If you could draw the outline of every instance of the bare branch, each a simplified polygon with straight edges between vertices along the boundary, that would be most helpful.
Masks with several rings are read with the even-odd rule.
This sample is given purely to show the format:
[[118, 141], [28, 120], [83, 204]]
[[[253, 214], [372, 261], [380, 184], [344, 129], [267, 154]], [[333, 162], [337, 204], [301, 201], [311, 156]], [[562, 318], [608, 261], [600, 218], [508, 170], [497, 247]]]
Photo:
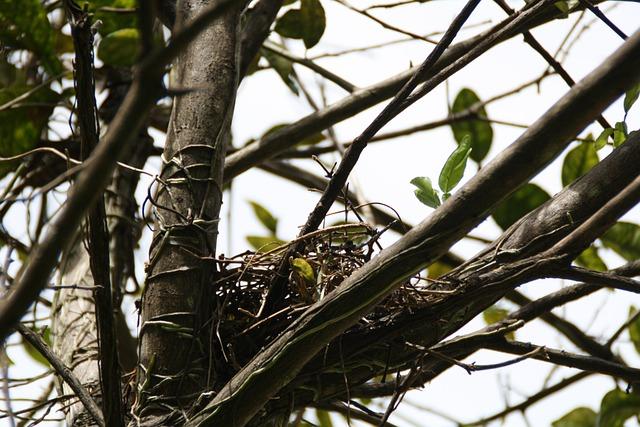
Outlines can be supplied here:
[[16, 329], [51, 365], [55, 369], [57, 373], [71, 388], [81, 401], [96, 423], [101, 427], [106, 426], [101, 410], [90, 395], [84, 388], [80, 382], [71, 371], [53, 352], [39, 335], [30, 329], [18, 323]]

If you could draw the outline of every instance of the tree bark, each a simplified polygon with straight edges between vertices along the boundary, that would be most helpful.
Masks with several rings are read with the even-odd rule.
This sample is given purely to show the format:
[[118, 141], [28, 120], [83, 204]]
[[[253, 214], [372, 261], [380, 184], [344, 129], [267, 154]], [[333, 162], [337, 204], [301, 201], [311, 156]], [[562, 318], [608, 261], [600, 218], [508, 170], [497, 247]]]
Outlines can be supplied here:
[[[217, 324], [214, 316], [215, 294], [209, 287], [214, 271], [209, 260], [215, 255], [219, 213], [222, 202], [222, 179], [223, 165], [238, 80], [239, 20], [245, 2], [238, 2], [217, 18], [178, 55], [172, 70], [172, 86], [182, 94], [175, 97], [163, 157], [163, 164], [154, 207], [155, 227], [142, 302], [137, 400], [134, 410], [142, 425], [174, 424], [203, 390], [214, 386], [225, 367], [219, 348], [211, 345], [212, 327]], [[207, 0], [186, 0], [178, 2], [175, 29], [179, 29], [189, 22], [211, 2]]]

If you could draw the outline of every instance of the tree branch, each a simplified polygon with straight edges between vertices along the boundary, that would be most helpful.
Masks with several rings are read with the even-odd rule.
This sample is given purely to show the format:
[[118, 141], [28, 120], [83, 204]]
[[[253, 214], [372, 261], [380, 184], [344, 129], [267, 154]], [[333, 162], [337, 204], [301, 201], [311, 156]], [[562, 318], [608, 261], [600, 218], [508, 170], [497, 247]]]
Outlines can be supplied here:
[[70, 369], [57, 357], [40, 336], [30, 329], [18, 323], [16, 329], [29, 344], [31, 344], [51, 365], [55, 369], [57, 373], [70, 387], [83, 404], [98, 426], [102, 427], [106, 426], [101, 410]]
[[[622, 379], [631, 383], [635, 383], [640, 381], [640, 369], [633, 368], [595, 357], [575, 354], [562, 350], [551, 349], [547, 347], [543, 354], [536, 354], [532, 357], [538, 360], [591, 372], [607, 375]], [[540, 347], [534, 344], [515, 341], [508, 341], [503, 339], [487, 344], [486, 348], [506, 353], [521, 355], [530, 353], [534, 349]]]

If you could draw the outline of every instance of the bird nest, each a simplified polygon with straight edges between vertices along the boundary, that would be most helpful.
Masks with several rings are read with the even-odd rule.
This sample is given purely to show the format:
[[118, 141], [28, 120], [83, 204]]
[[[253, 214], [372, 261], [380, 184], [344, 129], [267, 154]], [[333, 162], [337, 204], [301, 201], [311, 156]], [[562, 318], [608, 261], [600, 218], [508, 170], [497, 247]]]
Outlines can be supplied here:
[[[259, 344], [270, 341], [287, 327], [308, 307], [324, 298], [347, 278], [371, 259], [376, 252], [382, 249], [379, 240], [386, 229], [379, 231], [364, 223], [351, 223], [334, 226], [319, 230], [282, 245], [274, 244], [266, 246], [255, 252], [247, 252], [228, 258], [222, 257], [217, 260], [219, 273], [214, 284], [218, 297], [218, 315], [219, 323], [216, 331], [220, 344], [237, 354], [229, 356], [241, 366], [243, 360], [253, 354]], [[425, 278], [418, 275], [404, 282], [353, 328], [357, 329], [372, 328], [394, 313], [405, 312], [423, 305], [430, 299], [427, 287], [431, 284]], [[283, 262], [288, 263], [287, 290], [282, 308], [266, 317], [260, 313], [268, 290], [276, 278]], [[290, 247], [303, 248], [292, 254]]]

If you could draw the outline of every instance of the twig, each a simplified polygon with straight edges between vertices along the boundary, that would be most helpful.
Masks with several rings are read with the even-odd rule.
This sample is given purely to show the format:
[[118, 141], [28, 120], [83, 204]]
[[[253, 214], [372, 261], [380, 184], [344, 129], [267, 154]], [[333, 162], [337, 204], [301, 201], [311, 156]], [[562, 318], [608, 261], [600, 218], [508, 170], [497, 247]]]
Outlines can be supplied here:
[[604, 23], [611, 29], [619, 36], [624, 40], [625, 40], [629, 37], [610, 20], [606, 16], [597, 6], [593, 5], [590, 0], [578, 0]]
[[363, 421], [375, 426], [390, 427], [396, 427], [396, 425], [385, 420], [382, 425], [381, 423], [382, 415], [369, 410], [365, 411], [365, 408], [357, 407], [352, 403], [348, 406], [341, 402], [331, 402], [329, 403], [323, 403], [312, 405], [314, 407], [320, 409], [345, 415], [349, 414], [350, 417], [361, 421]]
[[438, 44], [436, 42], [420, 35], [409, 31], [404, 30], [400, 28], [390, 24], [373, 15], [367, 11], [356, 8], [343, 0], [335, 0], [336, 2], [357, 13], [377, 23], [383, 27], [391, 31], [406, 35], [412, 38], [417, 40], [421, 40], [433, 44]]
[[67, 367], [63, 361], [59, 359], [38, 334], [18, 323], [16, 329], [22, 336], [31, 345], [49, 362], [56, 372], [71, 388], [92, 417], [98, 426], [102, 427], [106, 426], [101, 410], [96, 403], [71, 370]]
[[[538, 52], [542, 57], [555, 72], [562, 77], [569, 87], [573, 87], [576, 83], [559, 62], [541, 45], [529, 31], [524, 31], [523, 33], [525, 42]], [[511, 15], [516, 12], [507, 4], [505, 0], [494, 0], [507, 14]], [[598, 118], [598, 121], [604, 129], [612, 127], [601, 114]]]
[[[640, 369], [633, 368], [595, 357], [575, 354], [562, 350], [551, 349], [546, 346], [544, 354], [533, 355], [533, 358], [539, 360], [559, 365], [580, 369], [586, 371], [599, 373], [623, 379], [634, 383], [640, 381]], [[486, 348], [502, 352], [513, 354], [525, 354], [530, 352], [534, 348], [539, 347], [533, 344], [516, 341], [508, 341], [503, 339], [488, 343]]]
[[304, 66], [315, 72], [350, 93], [353, 93], [357, 88], [356, 86], [319, 65], [308, 59], [298, 57], [274, 44], [267, 41], [263, 46], [263, 48], [276, 54], [277, 55]]
[[554, 275], [558, 278], [569, 280], [584, 282], [594, 285], [605, 286], [628, 291], [636, 293], [640, 293], [640, 282], [637, 281], [628, 277], [621, 276], [611, 272], [604, 272], [589, 270], [581, 267], [573, 266], [557, 269]]
[[506, 407], [506, 408], [494, 414], [471, 423], [465, 423], [465, 425], [485, 425], [492, 421], [503, 418], [513, 412], [523, 412], [534, 404], [575, 383], [593, 374], [592, 372], [579, 372], [579, 373], [560, 381], [552, 386], [544, 389], [527, 398], [525, 401], [515, 405]]

